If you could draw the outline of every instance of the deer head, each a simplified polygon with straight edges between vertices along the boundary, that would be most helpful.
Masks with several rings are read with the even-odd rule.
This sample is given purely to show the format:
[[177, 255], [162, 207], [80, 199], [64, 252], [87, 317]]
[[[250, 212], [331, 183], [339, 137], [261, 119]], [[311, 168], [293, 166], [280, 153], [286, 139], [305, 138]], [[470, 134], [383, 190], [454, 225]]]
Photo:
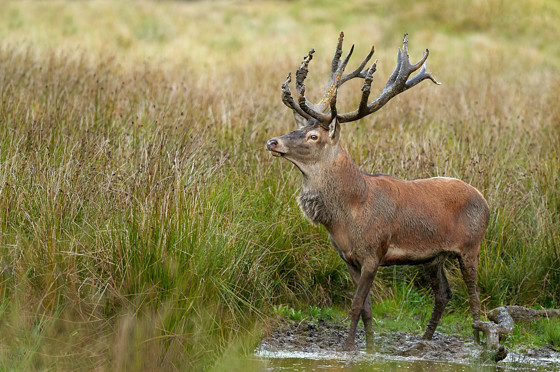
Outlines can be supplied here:
[[[422, 81], [428, 79], [440, 85], [427, 70], [427, 60], [429, 53], [427, 49], [419, 62], [413, 65], [409, 63], [408, 45], [408, 35], [404, 34], [403, 47], [398, 52], [396, 66], [381, 94], [369, 104], [368, 102], [377, 60], [369, 68], [365, 68], [374, 53], [374, 46], [358, 67], [352, 72], [344, 74], [345, 69], [353, 52], [353, 45], [347, 56], [341, 62], [343, 39], [344, 35], [341, 31], [331, 66], [328, 84], [322, 99], [316, 104], [311, 103], [305, 96], [305, 86], [304, 82], [308, 72], [308, 67], [315, 51], [311, 49], [296, 72], [296, 90], [298, 94], [298, 99], [296, 103], [290, 88], [291, 72], [282, 86], [282, 101], [293, 110], [298, 129], [286, 135], [270, 139], [267, 143], [267, 149], [275, 156], [281, 156], [292, 162], [305, 174], [317, 163], [331, 159], [337, 154], [340, 149], [338, 142], [341, 123], [355, 121], [375, 112], [385, 105], [391, 98], [413, 87]], [[361, 101], [357, 109], [346, 113], [338, 113], [336, 106], [338, 88], [346, 82], [355, 78], [364, 79]], [[419, 73], [409, 80], [410, 75], [420, 69]]]

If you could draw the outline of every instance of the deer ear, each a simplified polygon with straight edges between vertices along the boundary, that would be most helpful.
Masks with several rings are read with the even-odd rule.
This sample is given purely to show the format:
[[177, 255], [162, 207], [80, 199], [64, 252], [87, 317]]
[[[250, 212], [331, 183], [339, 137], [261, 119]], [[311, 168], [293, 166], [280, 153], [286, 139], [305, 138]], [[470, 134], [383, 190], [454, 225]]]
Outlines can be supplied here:
[[308, 120], [294, 111], [294, 116], [296, 124], [298, 128], [302, 128], [308, 125]]
[[339, 125], [337, 118], [335, 117], [331, 122], [329, 125], [329, 138], [332, 140], [336, 141], [338, 138], [340, 126]]

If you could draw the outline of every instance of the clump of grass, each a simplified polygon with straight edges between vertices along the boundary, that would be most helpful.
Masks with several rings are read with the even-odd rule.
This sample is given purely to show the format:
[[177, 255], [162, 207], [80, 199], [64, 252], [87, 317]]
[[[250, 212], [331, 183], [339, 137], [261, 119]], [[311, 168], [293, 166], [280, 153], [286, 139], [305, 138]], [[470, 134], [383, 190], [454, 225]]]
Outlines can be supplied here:
[[327, 307], [309, 306], [296, 309], [283, 303], [273, 307], [273, 314], [282, 317], [298, 322], [306, 320], [311, 321], [316, 321], [320, 320], [325, 321], [335, 321], [342, 322], [346, 318], [347, 314], [339, 309], [334, 307]]
[[547, 344], [554, 348], [556, 350], [560, 350], [560, 322], [556, 322], [552, 324], [549, 323], [545, 329], [546, 337]]
[[556, 318], [546, 318], [528, 322], [516, 322], [512, 335], [506, 335], [506, 338], [503, 343], [508, 346], [515, 347], [523, 344], [526, 347], [546, 347], [558, 350], [560, 349], [560, 320]]

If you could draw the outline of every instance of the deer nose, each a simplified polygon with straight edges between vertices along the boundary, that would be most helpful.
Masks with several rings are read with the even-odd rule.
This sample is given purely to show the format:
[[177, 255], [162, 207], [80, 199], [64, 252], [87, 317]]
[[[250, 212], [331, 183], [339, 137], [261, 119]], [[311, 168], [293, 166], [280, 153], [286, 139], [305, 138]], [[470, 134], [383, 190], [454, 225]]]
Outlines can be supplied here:
[[273, 149], [278, 145], [278, 141], [276, 139], [272, 139], [267, 141], [267, 148], [269, 151]]

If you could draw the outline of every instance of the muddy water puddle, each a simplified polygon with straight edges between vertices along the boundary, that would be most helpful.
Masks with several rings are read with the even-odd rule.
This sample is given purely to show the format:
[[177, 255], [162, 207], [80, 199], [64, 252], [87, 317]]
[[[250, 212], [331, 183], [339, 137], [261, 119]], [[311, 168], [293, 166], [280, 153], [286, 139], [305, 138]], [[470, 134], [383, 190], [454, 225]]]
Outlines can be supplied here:
[[365, 335], [360, 330], [357, 341], [357, 351], [351, 352], [339, 351], [346, 337], [346, 328], [341, 324], [319, 321], [318, 323], [312, 322], [289, 323], [275, 329], [264, 339], [254, 353], [262, 364], [262, 370], [273, 371], [445, 371], [560, 371], [560, 353], [548, 348], [523, 350], [510, 350], [507, 358], [498, 363], [493, 362], [493, 356], [469, 340], [463, 339], [456, 335], [447, 335], [436, 333], [431, 341], [422, 340], [421, 336], [400, 332], [375, 335], [375, 353], [365, 353]]

